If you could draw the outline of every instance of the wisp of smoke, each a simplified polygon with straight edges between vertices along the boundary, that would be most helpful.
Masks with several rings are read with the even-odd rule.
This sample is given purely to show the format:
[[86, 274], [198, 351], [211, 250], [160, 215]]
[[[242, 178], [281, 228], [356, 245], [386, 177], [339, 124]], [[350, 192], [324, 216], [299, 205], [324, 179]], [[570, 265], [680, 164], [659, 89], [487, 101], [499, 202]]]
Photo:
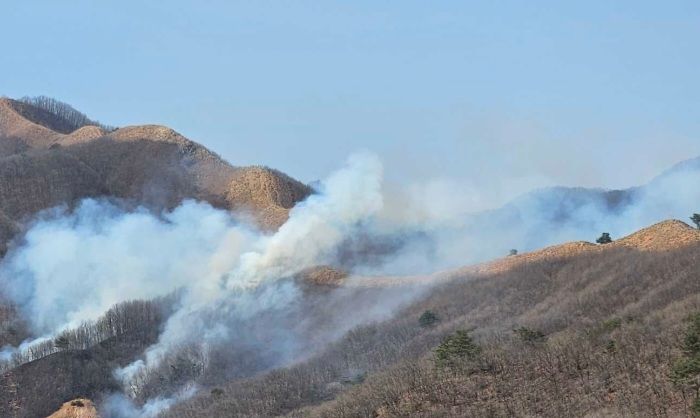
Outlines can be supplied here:
[[[380, 269], [391, 274], [411, 274], [432, 272], [438, 269], [449, 269], [506, 255], [511, 248], [522, 252], [570, 241], [582, 240], [593, 241], [603, 232], [608, 232], [615, 238], [619, 238], [655, 223], [672, 218], [686, 220], [693, 212], [700, 212], [700, 158], [681, 163], [644, 185], [622, 191], [607, 192], [603, 189], [549, 188], [526, 193], [500, 208], [483, 211], [472, 211], [474, 204], [467, 198], [450, 199], [450, 196], [461, 196], [464, 192], [457, 183], [443, 182], [396, 191], [393, 199], [385, 199], [386, 204], [373, 226], [373, 232], [396, 234], [406, 237], [398, 251], [385, 259]], [[478, 190], [469, 189], [472, 193], [479, 194]]]

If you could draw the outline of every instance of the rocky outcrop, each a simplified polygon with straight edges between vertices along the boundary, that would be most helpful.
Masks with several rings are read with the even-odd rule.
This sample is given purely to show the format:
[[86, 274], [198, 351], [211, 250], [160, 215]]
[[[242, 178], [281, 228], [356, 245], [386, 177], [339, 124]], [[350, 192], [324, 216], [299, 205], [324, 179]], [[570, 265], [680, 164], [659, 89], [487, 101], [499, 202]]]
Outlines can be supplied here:
[[331, 266], [327, 266], [318, 266], [309, 268], [304, 270], [298, 274], [298, 277], [305, 283], [317, 286], [329, 286], [333, 287], [340, 286], [348, 276], [347, 272]]

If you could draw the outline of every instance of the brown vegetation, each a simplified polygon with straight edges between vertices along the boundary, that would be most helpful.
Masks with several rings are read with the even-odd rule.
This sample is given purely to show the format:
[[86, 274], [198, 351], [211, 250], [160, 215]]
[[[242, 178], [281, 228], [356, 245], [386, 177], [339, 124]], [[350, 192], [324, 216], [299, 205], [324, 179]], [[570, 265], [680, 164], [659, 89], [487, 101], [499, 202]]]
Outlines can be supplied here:
[[317, 286], [338, 286], [342, 284], [344, 279], [348, 276], [348, 273], [339, 269], [329, 266], [317, 266], [305, 270], [299, 273], [299, 277], [305, 282]]
[[173, 207], [187, 197], [206, 201], [217, 207], [228, 209], [250, 218], [266, 229], [277, 229], [287, 218], [290, 207], [312, 193], [310, 188], [278, 171], [262, 167], [233, 167], [211, 151], [166, 127], [154, 125], [134, 126], [113, 130], [93, 125], [84, 125], [91, 121], [73, 110], [50, 112], [55, 106], [38, 107], [28, 103], [0, 97], [0, 253], [4, 252], [6, 243], [27, 219], [40, 210], [63, 204], [72, 204], [82, 198], [105, 196], [129, 199], [157, 210]]
[[118, 390], [119, 386], [112, 375], [113, 369], [126, 365], [157, 339], [159, 329], [170, 302], [166, 299], [149, 302], [139, 301], [126, 302], [115, 306], [96, 322], [86, 323], [75, 329], [64, 332], [54, 340], [36, 345], [25, 352], [17, 353], [5, 368], [12, 367], [0, 376], [0, 417], [32, 417], [45, 416], [55, 410], [65, 400], [82, 396], [93, 399], [104, 393]]
[[[674, 384], [669, 376], [671, 366], [680, 353], [680, 336], [686, 326], [684, 318], [700, 309], [700, 236], [691, 234], [683, 224], [674, 221], [657, 224], [614, 245], [600, 247], [589, 245], [560, 246], [525, 256], [517, 263], [498, 261], [493, 268], [464, 269], [439, 285], [423, 299], [399, 312], [394, 319], [356, 329], [319, 355], [299, 365], [221, 386], [217, 395], [203, 394], [174, 408], [166, 415], [175, 418], [215, 416], [367, 417], [416, 416], [648, 416], [689, 414], [694, 394], [691, 389]], [[481, 354], [448, 369], [436, 369], [432, 352], [444, 337], [460, 329], [470, 329]], [[428, 309], [441, 319], [434, 327], [422, 327], [418, 318]], [[526, 339], [513, 331], [524, 327], [542, 338]]]
[[46, 418], [99, 418], [97, 410], [91, 400], [82, 398], [78, 398], [64, 403], [60, 409]]
[[[606, 246], [563, 245], [516, 257], [509, 257], [486, 265], [444, 274], [424, 297], [400, 310], [393, 318], [355, 328], [321, 352], [296, 365], [259, 374], [256, 353], [237, 349], [238, 375], [217, 375], [217, 358], [209, 359], [211, 371], [203, 371], [204, 360], [179, 352], [145, 378], [137, 400], [173, 391], [182, 380], [196, 379], [206, 388], [196, 397], [172, 408], [166, 415], [172, 418], [222, 416], [358, 417], [373, 416], [651, 416], [688, 414], [695, 397], [693, 386], [676, 384], [671, 378], [671, 366], [682, 356], [681, 337], [689, 314], [700, 310], [700, 236], [680, 222], [663, 222]], [[2, 378], [2, 414], [29, 417], [50, 413], [63, 401], [82, 395], [96, 400], [105, 392], [116, 389], [110, 370], [131, 360], [156, 337], [160, 317], [150, 304], [133, 303], [115, 309], [99, 322], [65, 334], [66, 344], [48, 346], [41, 358], [10, 370]], [[312, 307], [308, 329], [310, 339], [338, 326], [328, 315], [330, 309], [352, 312], [341, 304], [359, 299], [353, 297], [329, 299], [330, 293], [314, 292], [305, 306]], [[436, 367], [433, 353], [443, 339], [458, 330], [468, 330], [478, 348], [471, 357], [451, 360], [446, 367]], [[389, 286], [355, 286], [344, 289], [349, 292], [362, 292], [360, 299], [382, 304], [381, 291], [401, 288], [392, 282]], [[426, 327], [420, 319], [428, 310], [440, 319]]]
[[[666, 221], [601, 246], [579, 241], [433, 275], [404, 278], [345, 277], [344, 272], [326, 266], [309, 270], [299, 276], [307, 285], [303, 307], [308, 309], [301, 324], [285, 311], [241, 324], [239, 331], [267, 339], [269, 324], [299, 333], [310, 353], [287, 367], [270, 370], [276, 364], [261, 353], [261, 344], [226, 348], [206, 360], [186, 347], [165, 359], [161, 367], [145, 373], [134, 392], [136, 401], [171, 392], [184, 382], [197, 381], [205, 390], [164, 414], [173, 418], [233, 416], [241, 417], [552, 416], [688, 416], [697, 402], [697, 382], [673, 379], [673, 365], [688, 355], [682, 342], [687, 318], [700, 310], [700, 232], [679, 221]], [[152, 125], [112, 130], [90, 125], [73, 112], [67, 116], [21, 102], [0, 98], [0, 239], [3, 244], [38, 210], [92, 196], [114, 196], [156, 209], [169, 208], [190, 197], [245, 214], [269, 229], [282, 225], [293, 205], [311, 192], [309, 188], [274, 170], [260, 167], [233, 168], [213, 153], [168, 128]], [[78, 413], [95, 414], [90, 401], [118, 388], [111, 371], [132, 361], [155, 341], [169, 305], [168, 300], [119, 304], [101, 318], [16, 355], [0, 377], [0, 417], [37, 417], [49, 415], [67, 400], [53, 418], [69, 418]], [[0, 305], [0, 342], [14, 344], [28, 336], [11, 305]], [[426, 293], [391, 316], [379, 305], [419, 287]], [[352, 328], [352, 318], [335, 317], [328, 312], [353, 313], [353, 309], [378, 313], [375, 322]]]

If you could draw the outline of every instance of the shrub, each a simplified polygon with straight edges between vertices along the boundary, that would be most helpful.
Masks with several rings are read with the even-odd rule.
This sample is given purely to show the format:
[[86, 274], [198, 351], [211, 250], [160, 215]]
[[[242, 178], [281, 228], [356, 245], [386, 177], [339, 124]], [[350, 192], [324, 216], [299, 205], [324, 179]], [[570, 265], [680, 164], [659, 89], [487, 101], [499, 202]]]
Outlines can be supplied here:
[[603, 234], [595, 241], [599, 244], [605, 244], [610, 243], [613, 241], [612, 240], [609, 233], [605, 232], [601, 233]]
[[475, 358], [481, 353], [481, 348], [474, 343], [467, 330], [457, 330], [454, 334], [447, 337], [442, 342], [437, 348], [435, 352], [435, 359], [437, 367], [452, 367], [465, 360], [470, 360]]
[[607, 332], [612, 331], [620, 327], [623, 321], [619, 318], [612, 318], [607, 320], [603, 321], [602, 326], [603, 330]]
[[676, 361], [672, 366], [671, 371], [671, 379], [675, 384], [688, 386], [695, 391], [695, 398], [692, 409], [696, 413], [700, 413], [700, 313], [695, 313], [689, 318], [690, 324], [686, 330], [681, 348], [683, 352], [684, 356]]
[[694, 416], [700, 416], [700, 398], [696, 398], [691, 408], [692, 411]]
[[690, 218], [693, 223], [695, 224], [698, 229], [700, 229], [700, 214], [696, 213], [694, 213]]
[[700, 313], [696, 313], [690, 316], [690, 324], [685, 334], [683, 343], [682, 348], [685, 354], [689, 356], [696, 357], [700, 357]]
[[538, 330], [534, 330], [526, 327], [521, 327], [512, 331], [524, 342], [531, 343], [540, 343], [546, 341], [546, 338], [545, 334]]
[[362, 371], [353, 371], [355, 372], [350, 372], [344, 375], [339, 379], [341, 383], [346, 384], [359, 384], [365, 381], [366, 376], [366, 372]]
[[509, 252], [509, 256], [514, 256], [518, 254], [518, 253], [517, 249], [511, 249]]
[[421, 327], [430, 327], [434, 325], [438, 322], [439, 322], [439, 317], [433, 312], [429, 310], [426, 310], [419, 318], [419, 323]]
[[606, 347], [605, 349], [607, 353], [611, 354], [615, 354], [613, 353], [617, 352], [617, 343], [613, 340], [612, 339], [607, 342]]

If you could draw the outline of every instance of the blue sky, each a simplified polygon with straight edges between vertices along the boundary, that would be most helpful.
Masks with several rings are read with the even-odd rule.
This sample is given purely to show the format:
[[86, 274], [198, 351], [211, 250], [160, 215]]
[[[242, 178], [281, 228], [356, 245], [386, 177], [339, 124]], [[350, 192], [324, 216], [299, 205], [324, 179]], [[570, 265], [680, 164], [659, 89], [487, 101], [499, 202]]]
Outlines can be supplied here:
[[531, 1], [312, 1], [43, 1], [25, 0], [0, 3], [0, 93], [12, 97], [44, 94], [69, 102], [90, 116], [113, 125], [163, 123], [208, 146], [236, 165], [263, 164], [278, 168], [307, 182], [324, 176], [353, 151], [364, 149], [378, 153], [385, 162], [388, 179], [420, 182], [435, 179], [493, 191], [489, 197], [498, 200], [531, 187], [554, 184], [618, 187], [641, 183], [675, 161], [700, 155], [700, 1]]

